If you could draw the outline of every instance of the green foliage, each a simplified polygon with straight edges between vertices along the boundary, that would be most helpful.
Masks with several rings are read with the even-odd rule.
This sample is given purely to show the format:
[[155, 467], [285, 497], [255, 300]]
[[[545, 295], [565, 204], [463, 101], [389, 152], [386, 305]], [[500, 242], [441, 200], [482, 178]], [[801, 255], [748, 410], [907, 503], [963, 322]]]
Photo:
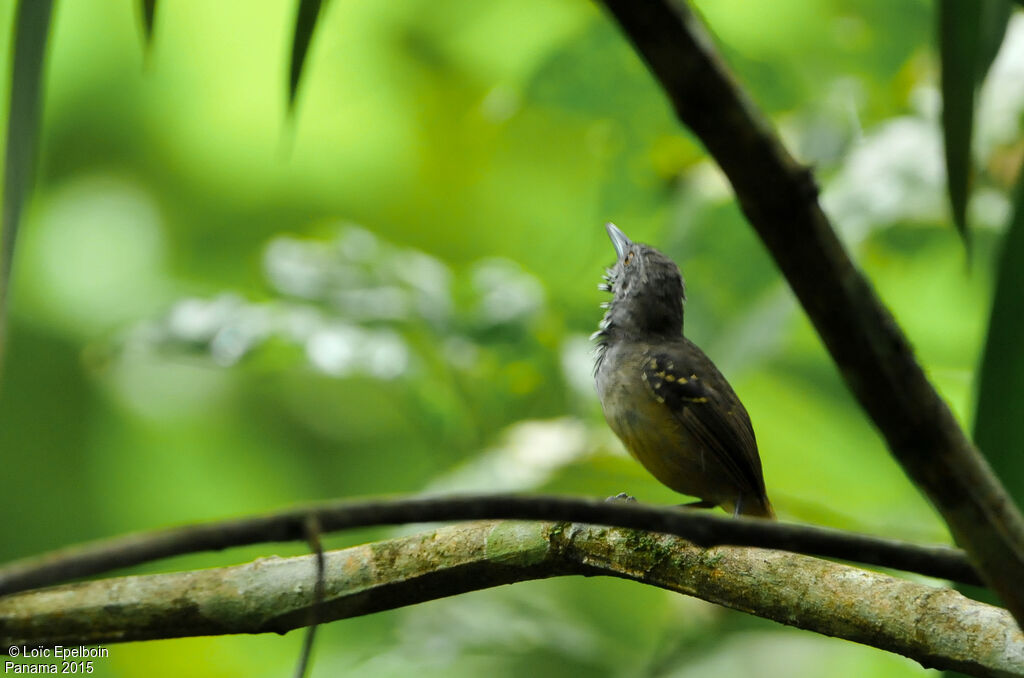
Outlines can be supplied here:
[[299, 0], [296, 15], [289, 75], [288, 100], [289, 108], [293, 107], [311, 39], [321, 11], [322, 0]]
[[156, 10], [157, 0], [140, 0], [140, 7], [142, 20], [142, 24], [144, 36], [147, 45], [152, 41], [155, 23]]
[[939, 16], [939, 40], [942, 63], [942, 81], [943, 123], [949, 195], [954, 223], [967, 242], [968, 236], [966, 214], [971, 168], [971, 137], [975, 104], [976, 80], [978, 69], [981, 3], [952, 0], [939, 0], [936, 6]]
[[30, 192], [34, 175], [37, 138], [40, 123], [44, 60], [53, 0], [27, 1], [17, 2], [11, 66], [10, 99], [4, 160], [3, 206], [0, 228], [0, 364], [4, 356], [6, 323], [14, 250], [23, 209]]
[[[926, 541], [947, 540], [943, 525], [884, 450], [699, 144], [678, 124], [652, 78], [607, 18], [582, 0], [343, 2], [313, 13], [313, 3], [160, 3], [160, 35], [144, 57], [131, 5], [97, 0], [59, 3], [50, 50], [38, 187], [19, 244], [0, 417], [3, 487], [2, 561], [92, 537], [268, 509], [325, 497], [428, 491], [542, 490], [604, 496], [626, 491], [646, 501], [681, 502], [624, 455], [601, 418], [593, 391], [588, 338], [601, 314], [596, 283], [614, 255], [601, 227], [608, 219], [676, 258], [688, 280], [687, 331], [726, 372], [754, 419], [770, 495], [782, 517]], [[939, 81], [929, 2], [858, 1], [698, 2], [737, 77], [769, 112], [800, 160], [817, 167], [826, 210], [911, 339], [928, 371], [963, 422], [974, 419], [972, 380], [982, 345], [987, 345], [975, 421], [982, 449], [1014, 451], [1010, 417], [997, 408], [1019, 402], [1014, 370], [1022, 227], [1011, 229], [998, 271], [993, 265], [1018, 156], [1020, 109], [1011, 66], [995, 61], [970, 128], [978, 161], [971, 213], [976, 265], [969, 278], [945, 215], [940, 128], [931, 106]], [[375, 675], [561, 675], [585, 671], [589, 675], [812, 675], [897, 676], [923, 673], [902, 658], [807, 634], [625, 582], [557, 580], [489, 591], [322, 628], [313, 671]], [[116, 646], [98, 675], [278, 675], [292, 667], [301, 640], [297, 637], [215, 638]], [[972, 62], [956, 86], [970, 102], [1002, 36], [998, 15], [980, 14]], [[180, 569], [247, 560], [267, 551], [246, 550], [158, 564], [149, 569]], [[388, 534], [379, 530], [330, 538], [331, 547]], [[1, 35], [14, 35], [14, 12], [0, 13]], [[26, 101], [14, 53], [15, 101]], [[31, 176], [8, 161], [7, 182]], [[986, 338], [992, 278], [1000, 279]], [[8, 158], [29, 138], [11, 133]], [[314, 29], [316, 67], [304, 67]], [[289, 111], [301, 76], [303, 105]], [[1011, 20], [1006, 47], [1022, 39]], [[288, 97], [278, 84], [291, 62]], [[1009, 485], [1024, 476], [1005, 467]]]
[[1024, 389], [1024, 306], [1024, 227], [1024, 173], [1021, 173], [1014, 207], [1013, 216], [1003, 242], [987, 334], [978, 380], [977, 414], [974, 425], [974, 439], [1019, 505], [1024, 504], [1024, 455], [1020, 454], [1022, 436], [1018, 426], [1019, 406]]
[[949, 199], [954, 223], [964, 240], [969, 243], [967, 208], [972, 180], [972, 139], [977, 90], [1001, 46], [1010, 14], [1010, 6], [1007, 0], [938, 0], [936, 5], [942, 89], [942, 115]]

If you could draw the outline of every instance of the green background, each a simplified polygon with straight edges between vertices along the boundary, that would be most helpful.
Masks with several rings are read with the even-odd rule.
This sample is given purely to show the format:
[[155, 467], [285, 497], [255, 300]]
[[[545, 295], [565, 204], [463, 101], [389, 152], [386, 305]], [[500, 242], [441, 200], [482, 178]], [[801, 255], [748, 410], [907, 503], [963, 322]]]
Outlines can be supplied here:
[[[657, 86], [608, 18], [584, 0], [329, 2], [312, 41], [293, 119], [287, 113], [286, 83], [295, 5], [292, 1], [159, 2], [154, 43], [144, 48], [136, 2], [73, 0], [58, 3], [51, 32], [38, 182], [19, 237], [12, 291], [10, 342], [0, 394], [0, 561], [123, 532], [264, 511], [321, 498], [400, 493], [515, 490], [605, 496], [625, 490], [646, 502], [679, 503], [625, 454], [604, 423], [592, 388], [589, 337], [600, 317], [599, 275], [615, 256], [602, 226], [608, 220], [679, 261], [688, 284], [687, 332], [726, 372], [754, 420], [770, 496], [781, 518], [930, 542], [950, 540], [943, 524], [900, 470], [851, 396], [771, 260], [736, 208], [726, 183], [690, 135], [677, 124]], [[932, 4], [922, 1], [706, 0], [698, 3], [731, 66], [800, 160], [816, 168], [826, 208], [849, 248], [906, 331], [928, 373], [966, 428], [972, 422], [973, 382], [988, 319], [995, 257], [1017, 160], [1022, 96], [1007, 53], [1023, 51], [1024, 26], [1015, 22], [981, 96], [977, 140], [980, 171], [971, 212], [975, 244], [969, 260], [945, 210]], [[904, 676], [925, 671], [911, 661], [862, 646], [799, 631], [637, 584], [578, 578], [520, 584], [328, 625], [319, 632], [312, 675], [450, 675], [731, 676]], [[113, 645], [98, 675], [286, 676], [298, 657], [301, 633], [283, 636], [219, 637]], [[184, 569], [304, 552], [303, 545], [275, 545], [163, 562], [138, 571]], [[399, 531], [370, 530], [329, 538], [331, 548], [386, 537]], [[0, 5], [0, 53], [9, 55], [13, 2]]]

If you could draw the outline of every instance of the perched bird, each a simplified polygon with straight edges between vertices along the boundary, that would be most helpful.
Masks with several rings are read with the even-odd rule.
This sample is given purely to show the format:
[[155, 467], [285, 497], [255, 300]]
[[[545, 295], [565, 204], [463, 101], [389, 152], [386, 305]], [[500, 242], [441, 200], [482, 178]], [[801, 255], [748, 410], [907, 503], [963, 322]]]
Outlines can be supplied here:
[[595, 373], [597, 389], [607, 422], [633, 457], [666, 486], [678, 492], [702, 499], [694, 506], [720, 506], [737, 515], [775, 517], [766, 492], [754, 433], [748, 414], [724, 376], [702, 350], [683, 336], [684, 283], [676, 263], [652, 247], [631, 241], [621, 230], [609, 222], [605, 227], [617, 253], [617, 261], [607, 272], [601, 288], [614, 294], [594, 338], [598, 339]]

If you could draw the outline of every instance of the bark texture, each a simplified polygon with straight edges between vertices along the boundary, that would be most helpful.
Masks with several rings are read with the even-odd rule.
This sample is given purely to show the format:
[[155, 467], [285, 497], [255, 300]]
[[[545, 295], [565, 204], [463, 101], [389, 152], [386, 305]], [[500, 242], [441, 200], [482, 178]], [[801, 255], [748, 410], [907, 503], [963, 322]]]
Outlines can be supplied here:
[[[635, 530], [569, 523], [490, 521], [465, 524], [325, 554], [325, 597], [318, 616], [324, 621], [353, 617], [518, 581], [568, 575], [615, 576], [665, 588], [789, 625], [903, 654], [928, 667], [956, 669], [977, 676], [1024, 675], [1024, 639], [1008, 611], [973, 601], [950, 589], [933, 587], [802, 555], [758, 548], [725, 546], [703, 548], [677, 537]], [[0, 598], [0, 645], [73, 645], [215, 634], [285, 632], [308, 624], [316, 585], [315, 555], [292, 558], [267, 557], [244, 565], [182, 573], [124, 577], [31, 591]]]

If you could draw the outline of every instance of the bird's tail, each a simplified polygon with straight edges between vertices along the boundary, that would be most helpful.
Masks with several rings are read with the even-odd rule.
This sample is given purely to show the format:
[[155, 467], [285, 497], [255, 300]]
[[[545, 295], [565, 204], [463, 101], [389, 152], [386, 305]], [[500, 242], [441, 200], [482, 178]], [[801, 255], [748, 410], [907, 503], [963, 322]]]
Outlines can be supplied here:
[[762, 494], [759, 496], [741, 496], [740, 500], [736, 509], [736, 514], [741, 515], [773, 519], [777, 518], [767, 495]]

